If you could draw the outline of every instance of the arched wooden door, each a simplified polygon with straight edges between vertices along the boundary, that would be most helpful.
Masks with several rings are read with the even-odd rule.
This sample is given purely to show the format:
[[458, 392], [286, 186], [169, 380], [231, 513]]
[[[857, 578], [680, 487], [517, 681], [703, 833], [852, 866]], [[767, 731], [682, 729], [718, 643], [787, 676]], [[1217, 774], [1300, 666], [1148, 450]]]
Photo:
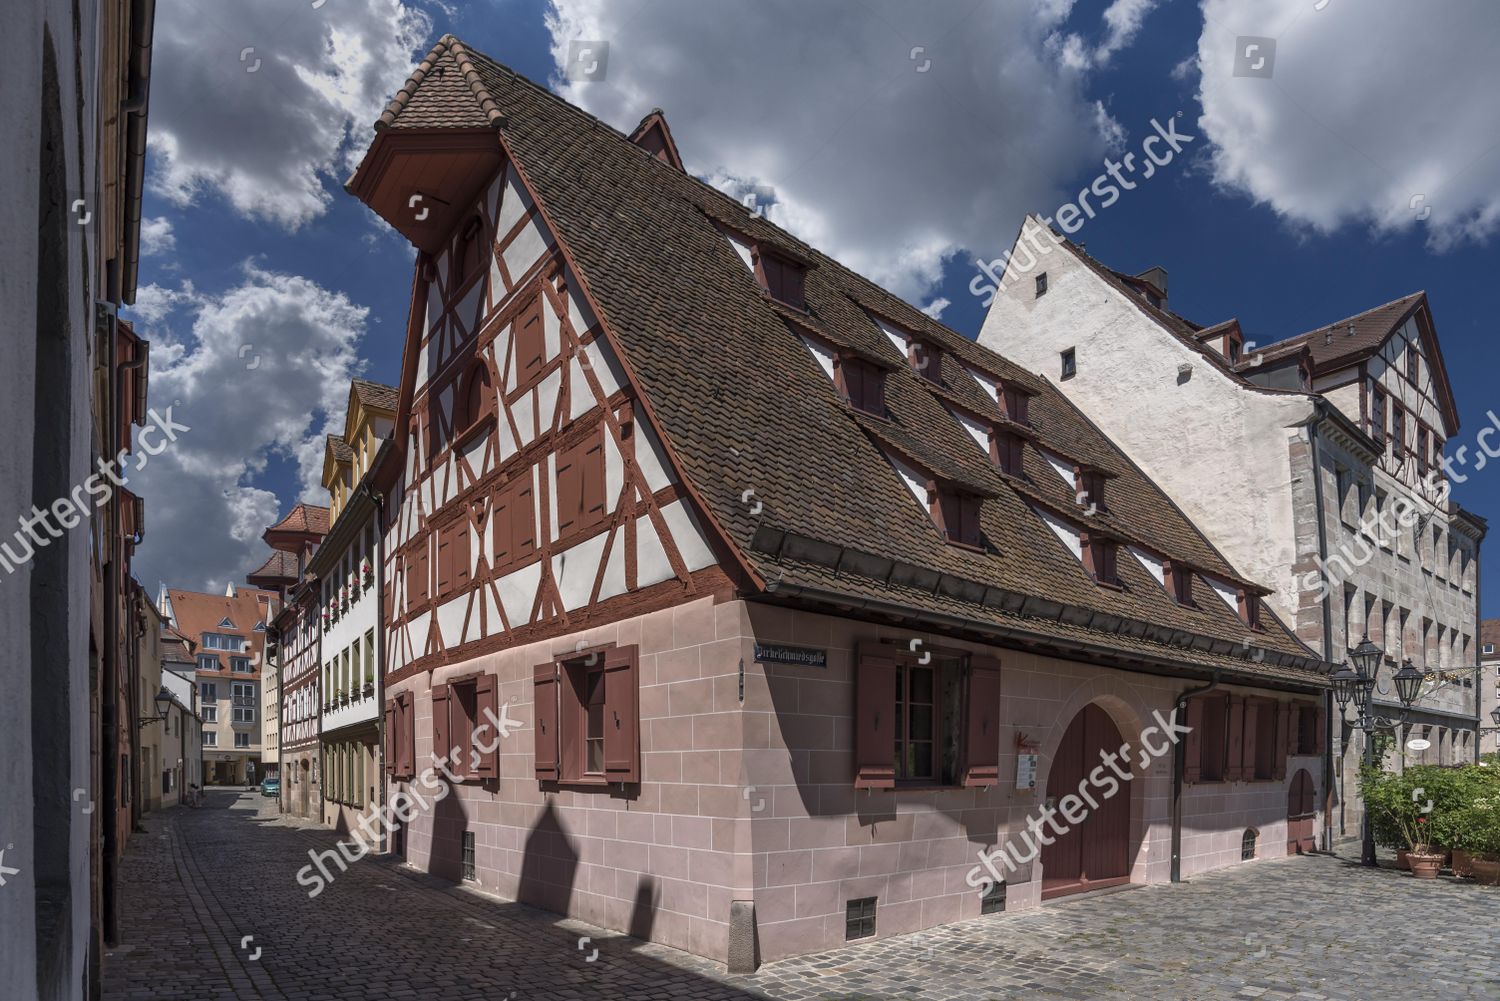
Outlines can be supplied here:
[[[1123, 883], [1129, 881], [1130, 783], [1117, 780], [1120, 789], [1108, 800], [1101, 797], [1106, 790], [1087, 783], [1087, 777], [1102, 764], [1101, 753], [1117, 752], [1124, 742], [1109, 715], [1097, 705], [1089, 704], [1074, 717], [1062, 739], [1047, 780], [1048, 800], [1055, 808], [1066, 795], [1077, 794], [1082, 785], [1098, 805], [1097, 810], [1084, 805], [1086, 813], [1082, 820], [1042, 849], [1042, 900]], [[1059, 813], [1054, 822], [1059, 829], [1068, 823]], [[1121, 770], [1129, 770], [1129, 761], [1119, 762]]]
[[1289, 855], [1309, 853], [1316, 850], [1315, 822], [1316, 816], [1315, 794], [1313, 781], [1307, 769], [1299, 769], [1292, 779], [1288, 792], [1287, 850]]

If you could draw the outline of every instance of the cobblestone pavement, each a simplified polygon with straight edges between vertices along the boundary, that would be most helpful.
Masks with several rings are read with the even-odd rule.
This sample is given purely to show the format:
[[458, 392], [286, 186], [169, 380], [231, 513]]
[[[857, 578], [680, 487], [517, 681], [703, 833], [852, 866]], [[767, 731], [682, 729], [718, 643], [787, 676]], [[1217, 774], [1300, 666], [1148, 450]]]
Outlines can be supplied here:
[[922, 933], [768, 965], [752, 976], [731, 976], [704, 960], [472, 892], [374, 856], [355, 862], [314, 900], [294, 878], [312, 850], [333, 847], [333, 833], [271, 817], [272, 804], [256, 795], [213, 792], [204, 808], [152, 814], [130, 842], [123, 873], [121, 944], [106, 957], [104, 995], [110, 1001], [396, 999], [556, 1001], [588, 998], [693, 1001], [912, 999], [1263, 999], [1500, 998], [1500, 890], [1442, 880], [1431, 884], [1391, 870], [1368, 871], [1333, 857], [1297, 858], [1238, 867], [1175, 886], [1143, 888], [981, 918]]

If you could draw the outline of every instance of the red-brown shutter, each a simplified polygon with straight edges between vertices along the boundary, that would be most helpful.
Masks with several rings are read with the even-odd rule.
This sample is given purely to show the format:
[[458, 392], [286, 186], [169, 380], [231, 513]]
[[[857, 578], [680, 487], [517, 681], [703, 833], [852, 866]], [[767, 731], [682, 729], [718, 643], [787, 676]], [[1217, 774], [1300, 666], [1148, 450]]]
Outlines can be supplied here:
[[542, 320], [543, 295], [539, 290], [535, 298], [515, 320], [516, 368], [518, 386], [524, 386], [535, 380], [543, 368], [545, 356], [544, 326]]
[[1191, 784], [1200, 781], [1201, 775], [1203, 704], [1202, 697], [1188, 699], [1186, 706], [1186, 725], [1190, 728], [1186, 738], [1184, 781]]
[[1289, 740], [1294, 740], [1295, 736], [1289, 736], [1292, 730], [1291, 723], [1291, 704], [1286, 702], [1278, 702], [1276, 706], [1278, 724], [1277, 739], [1275, 743], [1277, 750], [1274, 762], [1273, 779], [1279, 781], [1285, 779]]
[[455, 550], [454, 543], [458, 523], [454, 522], [441, 528], [438, 533], [437, 554], [437, 595], [444, 598], [451, 593], [454, 585], [453, 571]]
[[[1245, 776], [1245, 758], [1244, 754], [1245, 734], [1245, 699], [1237, 694], [1229, 697], [1227, 730], [1228, 734], [1228, 747], [1224, 778], [1226, 782], [1242, 781]], [[1253, 769], [1253, 758], [1250, 767]]]
[[523, 480], [515, 486], [511, 507], [511, 555], [513, 560], [522, 560], [533, 552], [536, 544], [535, 517], [535, 505], [530, 470], [527, 470]]
[[583, 467], [580, 461], [585, 447], [581, 441], [563, 449], [558, 453], [556, 463], [557, 515], [558, 519], [557, 533], [560, 537], [579, 526], [583, 511]]
[[1245, 781], [1252, 781], [1258, 778], [1257, 769], [1258, 730], [1260, 717], [1268, 710], [1262, 700], [1255, 698], [1248, 698], [1244, 700], [1243, 715], [1243, 745], [1242, 776]]
[[639, 731], [637, 646], [611, 648], [605, 653], [604, 760], [606, 779], [611, 782], [630, 783], [639, 782]]
[[486, 674], [476, 679], [475, 690], [474, 749], [476, 753], [473, 770], [475, 776], [482, 779], [498, 777], [498, 752], [501, 739], [494, 721], [499, 719], [499, 709], [497, 698], [496, 675]]
[[855, 788], [872, 789], [891, 789], [895, 784], [896, 731], [895, 727], [897, 674], [897, 663], [893, 656], [876, 649], [860, 649], [854, 680], [855, 710]]
[[1326, 724], [1327, 720], [1324, 706], [1316, 705], [1313, 709], [1313, 714], [1315, 721], [1315, 742], [1314, 753], [1322, 754], [1325, 747], [1327, 739]]
[[384, 733], [383, 744], [384, 770], [388, 775], [395, 775], [397, 766], [395, 748], [397, 705], [393, 702], [387, 702], [383, 712]]
[[559, 765], [560, 749], [558, 729], [558, 665], [551, 661], [535, 666], [534, 675], [533, 709], [534, 713], [534, 769], [536, 779], [546, 781], [557, 781], [560, 776]]
[[455, 523], [451, 562], [451, 570], [455, 591], [463, 591], [471, 580], [471, 533], [468, 519], [464, 518]]
[[398, 715], [399, 741], [398, 749], [400, 774], [407, 776], [415, 776], [415, 741], [414, 698], [411, 692], [403, 692], [400, 696], [400, 711]]
[[580, 460], [582, 464], [581, 488], [582, 526], [592, 526], [603, 520], [606, 514], [604, 440], [602, 423], [588, 438]]
[[432, 754], [435, 759], [446, 764], [449, 770], [460, 775], [449, 756], [452, 749], [449, 721], [450, 686], [440, 685], [432, 688], [432, 711], [433, 737]]
[[1000, 731], [1000, 660], [991, 657], [975, 656], [970, 659], [967, 709], [966, 716], [965, 767], [962, 784], [971, 787], [989, 787], [999, 782]]

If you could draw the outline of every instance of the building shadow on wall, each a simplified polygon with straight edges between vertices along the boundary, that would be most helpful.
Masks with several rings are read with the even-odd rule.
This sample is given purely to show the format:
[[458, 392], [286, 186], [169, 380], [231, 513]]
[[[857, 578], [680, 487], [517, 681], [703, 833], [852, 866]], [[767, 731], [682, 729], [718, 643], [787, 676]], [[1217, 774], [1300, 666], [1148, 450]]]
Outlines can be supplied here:
[[429, 866], [429, 871], [434, 875], [460, 884], [465, 878], [466, 862], [473, 865], [476, 850], [471, 840], [466, 853], [465, 836], [474, 837], [473, 832], [466, 832], [468, 814], [457, 788], [450, 788], [449, 794], [433, 805], [432, 812], [432, 839]]
[[549, 801], [526, 838], [517, 892], [518, 901], [562, 913], [567, 912], [579, 864], [578, 854], [558, 820], [553, 802]]

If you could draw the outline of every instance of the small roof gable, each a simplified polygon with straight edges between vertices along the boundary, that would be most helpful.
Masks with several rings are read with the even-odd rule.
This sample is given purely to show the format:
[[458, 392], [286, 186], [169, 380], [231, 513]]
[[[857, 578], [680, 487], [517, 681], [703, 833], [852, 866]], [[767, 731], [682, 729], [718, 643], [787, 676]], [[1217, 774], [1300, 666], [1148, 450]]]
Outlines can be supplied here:
[[684, 170], [683, 164], [661, 108], [654, 108], [644, 117], [629, 136], [629, 140], [647, 151], [660, 160], [680, 170]]
[[382, 112], [375, 125], [376, 130], [406, 129], [501, 128], [505, 122], [505, 115], [479, 78], [471, 59], [462, 43], [450, 33], [441, 37]]

